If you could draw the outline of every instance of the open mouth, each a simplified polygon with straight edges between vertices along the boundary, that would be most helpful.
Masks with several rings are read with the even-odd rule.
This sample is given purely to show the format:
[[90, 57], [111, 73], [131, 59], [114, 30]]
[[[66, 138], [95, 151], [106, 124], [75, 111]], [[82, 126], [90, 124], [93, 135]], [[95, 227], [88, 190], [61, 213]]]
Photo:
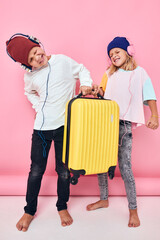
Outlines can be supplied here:
[[120, 59], [121, 58], [116, 58], [115, 60], [114, 58], [114, 63], [117, 63]]

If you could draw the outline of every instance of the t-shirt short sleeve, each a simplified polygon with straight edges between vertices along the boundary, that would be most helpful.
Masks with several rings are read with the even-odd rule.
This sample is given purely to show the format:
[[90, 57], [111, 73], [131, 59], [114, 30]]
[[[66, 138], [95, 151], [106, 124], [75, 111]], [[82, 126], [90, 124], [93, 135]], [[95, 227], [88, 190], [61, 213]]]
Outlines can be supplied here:
[[99, 87], [102, 88], [105, 93], [105, 91], [108, 79], [107, 73], [105, 72], [103, 76]]
[[156, 100], [156, 97], [154, 89], [150, 78], [148, 77], [145, 81], [143, 87], [143, 101], [145, 105], [149, 105], [147, 103], [147, 100]]

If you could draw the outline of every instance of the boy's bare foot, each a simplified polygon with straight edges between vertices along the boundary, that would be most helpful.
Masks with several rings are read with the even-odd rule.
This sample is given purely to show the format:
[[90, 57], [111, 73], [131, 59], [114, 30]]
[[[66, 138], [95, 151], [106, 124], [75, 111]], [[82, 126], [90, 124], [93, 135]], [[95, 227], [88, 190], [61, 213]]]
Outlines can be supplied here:
[[109, 204], [108, 200], [100, 200], [96, 202], [91, 204], [87, 205], [86, 209], [89, 211], [98, 209], [99, 208], [106, 208], [110, 205]]
[[60, 210], [62, 211], [58, 211], [61, 221], [61, 225], [64, 226], [68, 226], [72, 224], [73, 220], [71, 216], [70, 215], [67, 210]]
[[138, 216], [137, 209], [129, 209], [129, 213], [130, 213], [128, 226], [131, 227], [136, 227], [140, 226], [140, 221]]
[[21, 219], [20, 219], [16, 225], [16, 226], [19, 231], [23, 231], [23, 232], [27, 231], [30, 224], [34, 217], [35, 216], [29, 215], [31, 214], [24, 213], [24, 214]]

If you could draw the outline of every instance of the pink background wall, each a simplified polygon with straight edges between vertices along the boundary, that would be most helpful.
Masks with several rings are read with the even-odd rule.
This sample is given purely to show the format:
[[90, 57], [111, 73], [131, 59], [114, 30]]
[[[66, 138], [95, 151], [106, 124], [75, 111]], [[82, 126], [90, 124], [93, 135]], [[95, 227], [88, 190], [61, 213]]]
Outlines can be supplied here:
[[[41, 40], [45, 47], [47, 53], [60, 53], [68, 55], [80, 63], [82, 63], [88, 68], [95, 83], [100, 83], [101, 79], [106, 67], [106, 48], [108, 43], [116, 36], [126, 36], [134, 43], [136, 51], [136, 59], [139, 65], [145, 68], [152, 80], [157, 97], [158, 109], [160, 100], [159, 63], [160, 51], [159, 47], [160, 35], [159, 25], [160, 21], [160, 13], [159, 15], [160, 4], [160, 0], [133, 0], [129, 1], [125, 0], [83, 0], [79, 1], [73, 0], [48, 0], [42, 1], [34, 0], [29, 0], [25, 2], [20, 0], [0, 0], [0, 62], [1, 76], [0, 99], [1, 118], [0, 129], [0, 179], [0, 194], [25, 194], [26, 178], [28, 174], [30, 163], [30, 153], [31, 137], [34, 120], [34, 112], [30, 104], [24, 95], [23, 70], [8, 57], [5, 51], [5, 41], [13, 34], [18, 32], [35, 36]], [[148, 129], [144, 125], [133, 132], [133, 169], [137, 184], [138, 194], [160, 194], [160, 156], [159, 152], [160, 146], [160, 128], [155, 131]], [[50, 154], [41, 194], [56, 194], [56, 184], [55, 182], [56, 174], [54, 170], [54, 150], [52, 146]], [[97, 181], [96, 176], [90, 177], [82, 177], [79, 184], [71, 189], [72, 194], [98, 194]], [[117, 167], [116, 174], [116, 179], [111, 184], [111, 194], [124, 194], [124, 190], [121, 179], [119, 182], [120, 173]], [[147, 119], [149, 116], [149, 109], [145, 106], [145, 113]]]

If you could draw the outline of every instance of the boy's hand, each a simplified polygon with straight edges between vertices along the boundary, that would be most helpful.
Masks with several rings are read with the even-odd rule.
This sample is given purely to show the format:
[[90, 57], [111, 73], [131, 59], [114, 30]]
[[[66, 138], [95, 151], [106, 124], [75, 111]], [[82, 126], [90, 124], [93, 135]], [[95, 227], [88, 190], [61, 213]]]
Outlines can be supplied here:
[[158, 128], [159, 124], [159, 122], [158, 117], [151, 116], [147, 123], [146, 124], [147, 127], [153, 129], [154, 130]]
[[104, 93], [101, 87], [100, 89], [99, 86], [95, 84], [95, 85], [92, 86], [92, 95], [95, 97], [97, 97], [98, 92], [102, 97], [104, 94]]
[[90, 95], [92, 92], [92, 88], [87, 86], [81, 86], [79, 92], [79, 93], [83, 93], [81, 94], [85, 96], [86, 95]]

